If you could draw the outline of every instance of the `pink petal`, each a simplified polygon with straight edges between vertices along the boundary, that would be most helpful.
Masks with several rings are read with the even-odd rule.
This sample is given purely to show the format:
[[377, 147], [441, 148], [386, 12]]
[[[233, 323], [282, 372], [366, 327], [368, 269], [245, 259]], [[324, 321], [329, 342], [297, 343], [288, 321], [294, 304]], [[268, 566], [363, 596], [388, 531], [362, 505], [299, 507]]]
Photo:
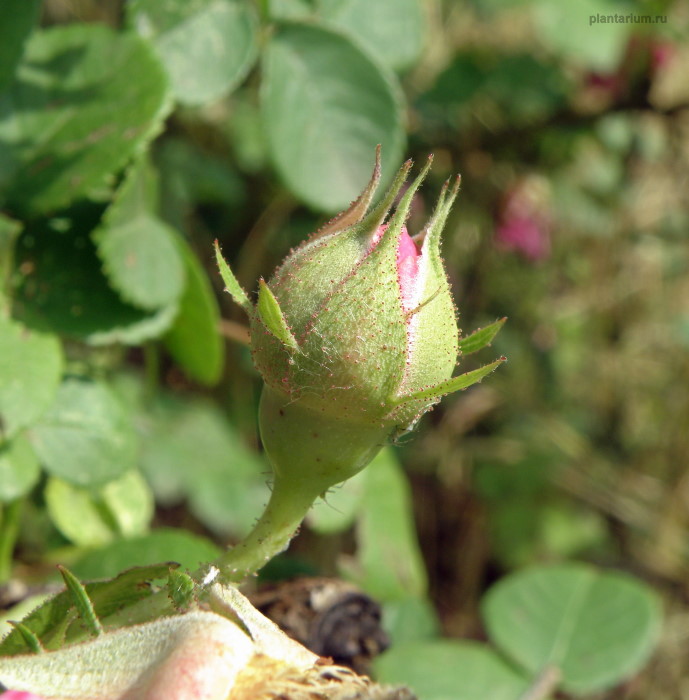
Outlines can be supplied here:
[[[396, 262], [402, 302], [404, 311], [408, 311], [415, 305], [415, 286], [418, 273], [418, 261], [420, 254], [416, 245], [408, 233], [406, 226], [403, 225], [398, 245], [397, 258]], [[378, 228], [371, 240], [371, 248], [375, 247], [382, 237], [389, 225], [385, 224]]]
[[409, 235], [406, 228], [403, 226], [399, 242], [397, 254], [397, 265], [398, 277], [403, 307], [405, 311], [409, 311], [414, 305], [415, 293], [415, 287], [419, 269], [418, 262], [420, 255], [416, 245]]
[[45, 700], [42, 697], [29, 692], [23, 691], [15, 691], [11, 690], [0, 694], [0, 700]]

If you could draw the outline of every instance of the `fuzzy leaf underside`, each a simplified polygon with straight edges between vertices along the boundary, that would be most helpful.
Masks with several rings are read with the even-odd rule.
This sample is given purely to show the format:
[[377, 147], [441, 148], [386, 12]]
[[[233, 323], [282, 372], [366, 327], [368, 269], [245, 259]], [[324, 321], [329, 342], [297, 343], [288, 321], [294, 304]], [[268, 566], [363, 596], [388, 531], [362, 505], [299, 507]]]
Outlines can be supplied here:
[[[85, 589], [98, 618], [107, 622], [107, 618], [114, 617], [125, 608], [151, 595], [150, 581], [167, 578], [170, 563], [150, 566], [133, 568], [123, 572], [111, 580], [85, 584]], [[39, 641], [46, 650], [61, 648], [66, 641], [73, 642], [80, 641], [87, 636], [79, 620], [74, 613], [74, 603], [71, 594], [65, 590], [47, 601], [23, 619], [22, 623]], [[0, 642], [0, 658], [25, 653], [29, 650], [20, 631], [15, 629]]]

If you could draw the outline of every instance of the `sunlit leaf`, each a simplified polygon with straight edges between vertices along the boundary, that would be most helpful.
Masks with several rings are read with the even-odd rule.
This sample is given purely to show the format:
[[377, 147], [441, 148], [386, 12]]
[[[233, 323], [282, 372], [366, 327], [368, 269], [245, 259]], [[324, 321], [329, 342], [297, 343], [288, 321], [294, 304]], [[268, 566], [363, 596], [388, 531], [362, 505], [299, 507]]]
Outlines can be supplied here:
[[272, 157], [278, 171], [289, 188], [309, 205], [324, 211], [343, 210], [356, 198], [369, 178], [377, 144], [382, 144], [383, 180], [390, 178], [401, 159], [404, 141], [402, 103], [399, 87], [394, 77], [377, 66], [346, 37], [336, 32], [312, 24], [286, 23], [277, 27], [268, 44], [264, 58], [264, 82], [262, 88], [262, 113]]
[[39, 461], [25, 436], [19, 433], [13, 440], [6, 442], [0, 446], [0, 503], [14, 500], [26, 494], [35, 484], [39, 478], [40, 470]]
[[67, 379], [60, 386], [56, 401], [31, 430], [30, 434], [33, 447], [48, 472], [75, 485], [84, 486], [94, 486], [117, 478], [136, 466], [138, 444], [130, 419], [121, 403], [104, 383]]
[[586, 695], [613, 686], [640, 669], [648, 658], [658, 638], [661, 622], [659, 600], [655, 593], [644, 584], [622, 573], [599, 571], [589, 565], [565, 564], [555, 566], [526, 569], [503, 579], [490, 590], [483, 601], [483, 615], [491, 639], [508, 656], [531, 673], [536, 674], [549, 665], [561, 670], [563, 687], [569, 692]]
[[343, 29], [360, 42], [377, 58], [383, 63], [394, 69], [400, 70], [410, 67], [418, 58], [423, 47], [425, 28], [425, 20], [422, 6], [419, 0], [377, 0], [373, 3], [368, 0], [320, 0], [319, 5], [319, 14], [325, 20]]
[[244, 444], [240, 436], [218, 408], [206, 400], [165, 396], [148, 413], [148, 429], [143, 437], [141, 466], [159, 500], [170, 505], [187, 498], [192, 512], [207, 526], [219, 534], [244, 535], [249, 531], [267, 499], [266, 477], [270, 470], [269, 465]]
[[55, 398], [63, 367], [63, 359], [61, 345], [55, 336], [33, 332], [16, 322], [0, 317], [0, 432], [12, 437], [18, 430], [35, 422], [48, 408]]
[[173, 91], [178, 101], [188, 104], [201, 104], [220, 97], [235, 87], [246, 75], [256, 57], [257, 45], [257, 22], [252, 4], [243, 0], [172, 0], [162, 3], [157, 0], [134, 0], [127, 5], [129, 19], [141, 36], [150, 40], [169, 74]]
[[60, 531], [70, 540], [76, 544], [84, 546], [98, 546], [112, 541], [118, 537], [129, 537], [144, 533], [153, 514], [154, 505], [151, 492], [142, 476], [135, 470], [99, 488], [81, 488], [54, 477], [48, 480], [45, 493], [46, 504], [51, 518]]
[[478, 643], [439, 640], [398, 645], [374, 660], [376, 678], [382, 682], [407, 684], [422, 700], [515, 700], [521, 697], [530, 684], [528, 679], [517, 672], [492, 650]]
[[425, 569], [413, 523], [410, 487], [392, 451], [390, 448], [381, 451], [365, 471], [364, 488], [356, 530], [358, 544], [357, 583], [370, 594], [385, 600], [405, 598], [411, 595], [424, 595], [427, 583]]
[[149, 164], [144, 160], [140, 160], [129, 171], [121, 185], [115, 199], [104, 215], [100, 226], [93, 234], [99, 256], [103, 262], [103, 268], [111, 285], [123, 301], [143, 310], [155, 310], [177, 301], [183, 291], [185, 280], [185, 267], [175, 240], [178, 234], [156, 216], [157, 196], [155, 177]]
[[103, 185], [107, 176], [121, 168], [137, 149], [157, 133], [169, 108], [166, 78], [162, 68], [144, 41], [133, 34], [117, 33], [105, 26], [72, 24], [35, 32], [30, 38], [15, 81], [0, 98], [0, 188], [8, 188], [5, 199], [9, 206], [34, 213], [54, 210]]

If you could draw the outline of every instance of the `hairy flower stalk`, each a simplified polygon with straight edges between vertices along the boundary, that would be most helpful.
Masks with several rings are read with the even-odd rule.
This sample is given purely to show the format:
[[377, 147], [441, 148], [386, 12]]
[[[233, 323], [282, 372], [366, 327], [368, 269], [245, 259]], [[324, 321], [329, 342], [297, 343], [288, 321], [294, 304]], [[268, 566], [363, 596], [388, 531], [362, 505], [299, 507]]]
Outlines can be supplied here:
[[335, 484], [348, 479], [366, 466], [391, 436], [411, 428], [442, 396], [471, 385], [492, 371], [502, 360], [463, 375], [452, 377], [462, 345], [473, 351], [491, 341], [502, 321], [460, 341], [453, 299], [440, 254], [440, 235], [459, 188], [459, 179], [444, 186], [433, 214], [422, 232], [411, 238], [405, 225], [414, 195], [431, 166], [432, 157], [401, 198], [393, 214], [391, 210], [411, 168], [411, 161], [404, 163], [381, 203], [369, 208], [380, 180], [380, 151], [370, 183], [350, 207], [289, 254], [268, 284], [260, 279], [257, 303], [253, 304], [235, 279], [216, 245], [217, 260], [228, 291], [250, 316], [252, 357], [265, 382], [260, 405], [260, 428], [263, 444], [274, 470], [273, 494], [265, 512], [250, 536], [215, 563], [233, 581], [254, 570], [287, 545], [314, 500]]

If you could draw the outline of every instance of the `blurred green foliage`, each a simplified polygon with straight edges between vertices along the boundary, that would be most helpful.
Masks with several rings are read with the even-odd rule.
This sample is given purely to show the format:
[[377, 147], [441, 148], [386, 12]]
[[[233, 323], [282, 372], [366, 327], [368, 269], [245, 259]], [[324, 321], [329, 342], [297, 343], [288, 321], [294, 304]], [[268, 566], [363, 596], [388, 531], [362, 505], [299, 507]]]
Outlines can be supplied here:
[[[392, 639], [424, 647], [379, 660], [381, 676], [423, 684], [409, 658], [452, 668], [458, 654], [468, 654], [467, 666], [503, 677], [508, 698], [523, 690], [525, 680], [487, 648], [436, 640], [438, 634], [492, 640], [508, 657], [479, 602], [492, 581], [517, 568], [575, 558], [636, 573], [663, 594], [669, 613], [659, 652], [643, 675], [596, 698], [673, 698], [686, 683], [686, 580], [689, 569], [689, 391], [689, 166], [687, 0], [490, 0], [378, 0], [201, 0], [158, 3], [147, 0], [4, 0], [0, 24], [0, 579], [44, 580], [60, 560], [85, 577], [110, 576], [128, 565], [175, 559], [192, 568], [247, 532], [265, 499], [268, 471], [254, 429], [259, 384], [247, 349], [245, 319], [222, 294], [210, 254], [215, 237], [246, 287], [271, 272], [287, 250], [352, 200], [369, 176], [376, 144], [382, 143], [386, 178], [407, 157], [437, 156], [429, 184], [415, 201], [409, 227], [417, 230], [445, 177], [461, 171], [464, 187], [445, 234], [445, 258], [465, 332], [509, 317], [493, 346], [510, 361], [487, 382], [445, 402], [391, 453], [318, 505], [290, 553], [316, 571], [346, 575], [383, 599]], [[567, 692], [589, 692], [615, 684], [636, 665], [595, 686], [564, 678]], [[447, 698], [453, 675], [427, 687], [427, 700]]]

